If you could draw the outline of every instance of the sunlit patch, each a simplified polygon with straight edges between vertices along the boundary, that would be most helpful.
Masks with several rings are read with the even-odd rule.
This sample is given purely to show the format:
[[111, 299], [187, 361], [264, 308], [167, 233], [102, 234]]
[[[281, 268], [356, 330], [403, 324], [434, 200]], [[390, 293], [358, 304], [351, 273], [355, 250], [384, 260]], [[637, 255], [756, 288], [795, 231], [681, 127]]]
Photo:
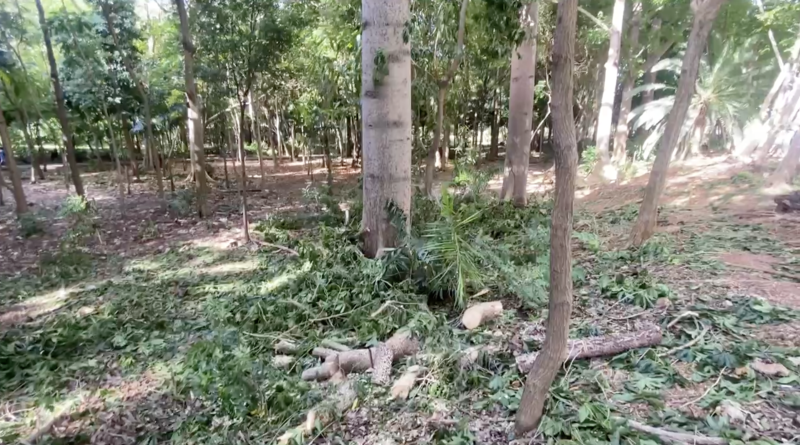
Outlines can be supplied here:
[[60, 289], [44, 294], [29, 298], [7, 307], [0, 315], [0, 326], [5, 325], [13, 325], [30, 321], [41, 315], [56, 311], [65, 306], [72, 295], [77, 294], [83, 291], [90, 291], [97, 287], [93, 284], [83, 286], [61, 287]]
[[193, 271], [200, 275], [217, 275], [234, 274], [253, 271], [258, 268], [258, 263], [255, 259], [251, 260], [236, 262], [229, 262], [199, 269]]

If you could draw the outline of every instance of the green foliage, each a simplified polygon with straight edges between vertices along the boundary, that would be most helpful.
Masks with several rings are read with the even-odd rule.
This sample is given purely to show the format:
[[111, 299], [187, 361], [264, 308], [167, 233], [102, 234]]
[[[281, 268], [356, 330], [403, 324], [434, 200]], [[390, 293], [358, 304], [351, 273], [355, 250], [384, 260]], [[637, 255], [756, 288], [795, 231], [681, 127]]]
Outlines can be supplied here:
[[195, 194], [194, 189], [180, 189], [175, 192], [168, 202], [168, 207], [171, 213], [181, 217], [189, 216], [194, 211], [194, 206]]
[[622, 274], [618, 274], [612, 278], [607, 275], [602, 275], [599, 280], [598, 284], [601, 294], [606, 297], [615, 298], [623, 302], [633, 304], [645, 308], [649, 308], [653, 306], [658, 298], [664, 297], [668, 297], [670, 293], [668, 287], [657, 282], [644, 270], [633, 276], [626, 276]]
[[19, 217], [18, 221], [20, 234], [25, 238], [29, 238], [36, 235], [44, 232], [44, 228], [41, 219], [33, 212], [26, 212]]
[[585, 148], [581, 155], [580, 170], [583, 174], [587, 175], [591, 173], [594, 167], [598, 160], [598, 154], [595, 146], [592, 145]]

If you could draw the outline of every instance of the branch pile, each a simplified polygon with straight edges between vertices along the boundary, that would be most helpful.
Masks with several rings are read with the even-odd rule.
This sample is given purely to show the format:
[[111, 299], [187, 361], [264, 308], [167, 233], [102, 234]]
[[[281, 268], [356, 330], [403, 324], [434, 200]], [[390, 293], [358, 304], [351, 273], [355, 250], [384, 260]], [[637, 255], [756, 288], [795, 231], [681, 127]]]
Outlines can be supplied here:
[[[658, 345], [662, 340], [662, 331], [657, 325], [649, 324], [644, 326], [641, 330], [622, 334], [592, 337], [569, 341], [567, 360], [600, 357], [618, 354], [628, 350]], [[516, 363], [521, 372], [526, 373], [530, 371], [539, 352], [534, 352], [517, 356]]]
[[371, 348], [339, 350], [322, 347], [314, 348], [312, 355], [323, 358], [324, 362], [320, 365], [306, 370], [302, 374], [302, 379], [307, 381], [311, 380], [324, 381], [331, 379], [339, 374], [338, 378], [354, 372], [363, 372], [373, 368], [372, 379], [374, 383], [383, 385], [387, 384], [390, 376], [392, 364], [400, 359], [417, 353], [419, 349], [419, 341], [413, 338], [409, 332], [400, 332], [395, 334], [387, 341]]

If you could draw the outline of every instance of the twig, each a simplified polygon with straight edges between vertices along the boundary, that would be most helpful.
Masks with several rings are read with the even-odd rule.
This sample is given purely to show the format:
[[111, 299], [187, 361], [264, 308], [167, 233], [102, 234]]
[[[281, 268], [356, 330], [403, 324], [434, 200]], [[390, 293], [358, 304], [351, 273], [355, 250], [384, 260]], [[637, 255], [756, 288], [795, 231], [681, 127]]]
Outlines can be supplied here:
[[261, 246], [273, 248], [286, 252], [292, 256], [299, 256], [298, 252], [290, 248], [283, 246], [256, 240], [253, 241]]
[[711, 390], [718, 385], [724, 373], [727, 369], [727, 367], [723, 367], [718, 376], [715, 382], [699, 397], [693, 400], [688, 401], [680, 406], [682, 408], [700, 401], [709, 394]]
[[694, 317], [700, 317], [698, 316], [700, 315], [695, 312], [691, 311], [686, 311], [677, 316], [677, 317], [667, 325], [667, 329], [671, 328], [673, 326], [679, 322], [682, 319], [689, 316]]
[[665, 352], [658, 355], [659, 357], [663, 357], [668, 356], [680, 350], [688, 348], [698, 343], [705, 335], [709, 329], [708, 327], [704, 327], [703, 331], [696, 337], [692, 340], [683, 345], [673, 348]]
[[675, 432], [659, 428], [652, 427], [629, 419], [626, 423], [633, 429], [656, 436], [665, 441], [683, 443], [697, 445], [726, 445], [729, 443], [727, 439], [696, 435], [687, 433]]
[[610, 320], [617, 321], [630, 320], [628, 319], [636, 318], [640, 316], [649, 312], [648, 310], [645, 310], [640, 312], [629, 315], [622, 317], [609, 317]]

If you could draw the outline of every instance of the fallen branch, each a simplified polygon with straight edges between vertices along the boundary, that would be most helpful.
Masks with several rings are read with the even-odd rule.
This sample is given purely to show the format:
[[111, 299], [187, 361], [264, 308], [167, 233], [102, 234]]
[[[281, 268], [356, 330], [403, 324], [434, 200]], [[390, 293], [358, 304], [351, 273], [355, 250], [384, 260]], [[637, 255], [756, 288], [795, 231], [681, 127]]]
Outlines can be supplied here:
[[325, 361], [322, 365], [308, 369], [302, 373], [302, 380], [327, 380], [339, 371], [345, 374], [367, 371], [378, 363], [379, 348], [386, 348], [383, 353], [387, 351], [391, 353], [389, 364], [397, 361], [401, 358], [411, 355], [416, 354], [419, 349], [419, 342], [407, 332], [397, 333], [384, 343], [378, 347], [360, 349], [337, 352], [326, 348], [315, 348], [312, 354], [316, 356], [325, 357]]
[[682, 408], [693, 404], [698, 402], [707, 396], [719, 383], [724, 373], [727, 369], [727, 367], [723, 367], [718, 376], [715, 382], [708, 388], [704, 392], [701, 396], [695, 399], [689, 401], [685, 403], [680, 406]]
[[274, 248], [287, 253], [293, 256], [299, 256], [298, 252], [290, 248], [283, 246], [275, 244], [265, 242], [257, 240], [252, 240], [257, 244], [263, 247]]
[[667, 329], [669, 329], [676, 324], [682, 319], [689, 316], [693, 317], [697, 317], [700, 315], [695, 312], [691, 311], [687, 311], [680, 314], [667, 325]]
[[[662, 342], [662, 331], [657, 325], [648, 324], [643, 330], [623, 334], [593, 337], [568, 341], [568, 354], [566, 360], [571, 360], [606, 356], [618, 354], [628, 350], [657, 345]], [[534, 352], [517, 356], [516, 361], [518, 367], [521, 372], [526, 373], [530, 371], [539, 352]]]
[[729, 443], [727, 439], [696, 435], [687, 433], [675, 432], [659, 428], [649, 426], [632, 420], [628, 420], [628, 424], [631, 428], [657, 437], [663, 441], [671, 443], [675, 442], [684, 444], [703, 445], [726, 445]]

